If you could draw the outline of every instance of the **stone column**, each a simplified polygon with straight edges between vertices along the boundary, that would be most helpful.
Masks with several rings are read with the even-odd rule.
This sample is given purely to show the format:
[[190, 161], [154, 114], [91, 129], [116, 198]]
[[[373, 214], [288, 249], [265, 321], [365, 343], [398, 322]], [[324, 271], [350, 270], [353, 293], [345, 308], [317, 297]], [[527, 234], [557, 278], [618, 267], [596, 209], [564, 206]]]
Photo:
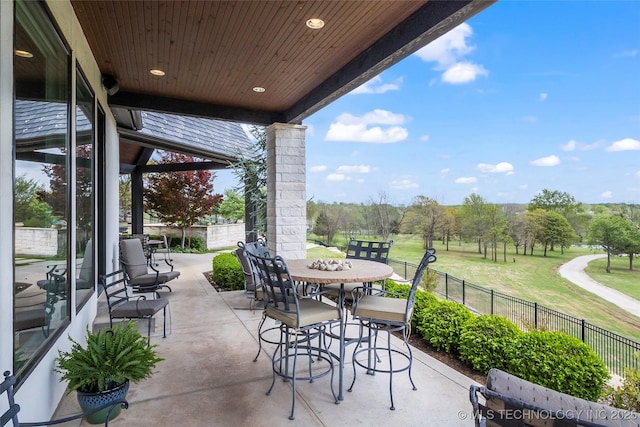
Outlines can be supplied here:
[[286, 259], [306, 258], [306, 173], [305, 150], [305, 134], [306, 126], [289, 124], [274, 123], [267, 128], [266, 155], [267, 153], [267, 239], [269, 250], [272, 255], [279, 255]]

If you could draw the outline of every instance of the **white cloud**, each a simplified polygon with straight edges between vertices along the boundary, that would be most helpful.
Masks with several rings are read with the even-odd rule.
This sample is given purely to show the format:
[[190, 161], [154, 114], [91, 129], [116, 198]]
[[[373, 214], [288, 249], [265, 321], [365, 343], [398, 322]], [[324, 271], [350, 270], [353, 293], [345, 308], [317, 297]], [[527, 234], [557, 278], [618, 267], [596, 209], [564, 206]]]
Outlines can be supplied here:
[[560, 146], [563, 151], [571, 151], [578, 150], [585, 151], [592, 150], [598, 147], [600, 144], [597, 142], [590, 144], [586, 144], [578, 142], [574, 140], [570, 140], [565, 144]]
[[609, 199], [613, 197], [613, 193], [610, 191], [606, 191], [602, 193], [601, 193], [600, 197], [605, 198]]
[[501, 162], [495, 165], [482, 163], [481, 163], [476, 166], [483, 172], [488, 173], [504, 173], [508, 175], [512, 175], [514, 173], [514, 169], [513, 165], [507, 162]]
[[627, 50], [615, 53], [614, 56], [615, 58], [628, 57], [634, 57], [638, 55], [639, 51], [636, 49], [630, 49], [632, 50]]
[[[404, 115], [391, 112], [386, 110], [377, 109], [360, 116], [356, 116], [349, 113], [344, 113], [337, 117], [337, 121], [331, 124], [326, 136], [324, 140], [333, 141], [346, 141], [376, 143], [393, 143], [405, 140], [408, 136], [408, 132], [405, 128], [397, 125], [403, 124], [407, 119]], [[369, 125], [381, 125], [389, 127], [375, 126]]]
[[309, 171], [312, 172], [323, 172], [327, 170], [327, 166], [325, 165], [316, 165], [318, 166], [313, 166], [309, 168]]
[[640, 170], [636, 172], [635, 175], [637, 178], [640, 178]]
[[630, 138], [626, 138], [615, 142], [606, 148], [606, 151], [612, 152], [619, 151], [635, 151], [640, 150], [640, 141]]
[[419, 188], [419, 185], [413, 181], [409, 179], [403, 179], [399, 180], [392, 180], [389, 184], [390, 188], [393, 189], [398, 190], [411, 189], [415, 189]]
[[548, 93], [540, 93], [539, 95], [539, 99], [542, 103], [543, 102], [548, 98]]
[[448, 32], [416, 52], [415, 54], [425, 62], [436, 62], [435, 70], [443, 71], [441, 78], [442, 82], [453, 84], [461, 84], [473, 81], [480, 76], [487, 76], [488, 72], [482, 65], [476, 64], [469, 61], [463, 61], [463, 58], [474, 50], [475, 46], [469, 45], [468, 40], [474, 33], [470, 25], [463, 23]]
[[425, 142], [427, 142], [429, 140], [430, 136], [428, 135], [424, 135], [420, 137], [420, 141]]
[[534, 160], [530, 162], [531, 165], [538, 166], [548, 167], [553, 166], [560, 164], [560, 160], [557, 156], [553, 155], [552, 155], [545, 157]]
[[456, 183], [461, 184], [472, 184], [477, 182], [477, 178], [475, 177], [460, 177], [455, 180]]
[[349, 181], [350, 179], [351, 178], [343, 174], [337, 173], [333, 173], [328, 175], [327, 174], [326, 180], [332, 182]]
[[445, 169], [441, 169], [440, 173], [442, 174], [446, 174], [450, 172], [450, 168], [443, 168]]
[[477, 77], [482, 76], [488, 76], [488, 71], [481, 65], [479, 65], [468, 62], [460, 62], [448, 68], [442, 75], [442, 81], [446, 83], [455, 84], [464, 84], [476, 80]]
[[370, 166], [366, 165], [342, 165], [337, 168], [337, 172], [341, 174], [354, 173], [369, 173], [374, 169]]
[[524, 190], [528, 189], [528, 185], [527, 184], [523, 184], [519, 186], [519, 189]]
[[397, 79], [392, 83], [382, 83], [382, 78], [379, 76], [377, 76], [350, 92], [352, 94], [381, 94], [393, 90], [399, 90], [403, 80], [402, 78]]

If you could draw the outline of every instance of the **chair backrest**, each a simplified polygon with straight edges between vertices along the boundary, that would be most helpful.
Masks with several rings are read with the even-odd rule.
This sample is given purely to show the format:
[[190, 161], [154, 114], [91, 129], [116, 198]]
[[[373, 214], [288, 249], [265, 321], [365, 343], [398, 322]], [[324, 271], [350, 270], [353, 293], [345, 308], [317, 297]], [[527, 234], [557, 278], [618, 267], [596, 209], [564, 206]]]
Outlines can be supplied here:
[[130, 239], [126, 239], [120, 240], [120, 251], [121, 261], [129, 278], [133, 279], [140, 276], [148, 273], [147, 264], [147, 258], [144, 253], [141, 241], [137, 238]]
[[139, 239], [141, 243], [143, 250], [144, 255], [148, 258], [151, 254], [151, 250], [149, 244], [150, 236], [147, 234], [132, 234], [131, 237], [133, 239]]
[[254, 273], [250, 262], [247, 257], [245, 248], [243, 242], [238, 242], [238, 248], [234, 250], [234, 255], [238, 258], [243, 272], [244, 278], [245, 292], [255, 292], [256, 288], [256, 282], [254, 279]]
[[109, 313], [116, 306], [129, 300], [129, 295], [127, 289], [125, 275], [125, 271], [121, 269], [105, 275], [100, 275], [99, 281], [101, 286], [105, 293], [109, 310]]
[[248, 252], [248, 258], [257, 271], [266, 294], [265, 303], [274, 309], [282, 312], [299, 314], [299, 310], [298, 299], [296, 295], [296, 290], [295, 283], [291, 280], [286, 263], [282, 257], [278, 256], [274, 258], [258, 256]]
[[[254, 255], [262, 257], [269, 257], [269, 251], [265, 240], [259, 237], [256, 241], [252, 242], [243, 243], [245, 251]], [[239, 242], [239, 245], [243, 242]]]
[[413, 309], [415, 302], [415, 297], [417, 289], [421, 282], [423, 276], [429, 264], [434, 262], [438, 259], [435, 254], [436, 250], [433, 248], [429, 248], [425, 253], [416, 271], [413, 279], [411, 288], [409, 294], [407, 298], [407, 305], [405, 322], [410, 322], [413, 313]]
[[393, 243], [393, 239], [388, 242], [380, 241], [373, 241], [357, 240], [351, 236], [347, 248], [346, 258], [369, 260], [387, 264], [389, 253]]
[[4, 371], [4, 379], [0, 385], [0, 394], [6, 393], [8, 400], [8, 409], [0, 415], [0, 426], [6, 426], [11, 420], [14, 427], [19, 427], [18, 414], [20, 410], [20, 406], [14, 402], [14, 386], [16, 382], [16, 378], [11, 375], [9, 371]]

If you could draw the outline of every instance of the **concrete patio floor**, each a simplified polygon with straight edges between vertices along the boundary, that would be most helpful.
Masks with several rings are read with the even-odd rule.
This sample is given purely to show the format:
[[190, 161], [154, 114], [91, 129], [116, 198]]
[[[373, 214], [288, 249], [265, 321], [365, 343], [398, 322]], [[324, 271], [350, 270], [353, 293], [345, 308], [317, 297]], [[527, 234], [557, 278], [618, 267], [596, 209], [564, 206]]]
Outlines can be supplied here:
[[[347, 346], [346, 356], [344, 400], [336, 406], [330, 391], [330, 377], [326, 376], [312, 383], [298, 381], [295, 422], [288, 419], [291, 403], [291, 385], [278, 379], [270, 396], [265, 395], [272, 381], [270, 362], [271, 347], [262, 352], [257, 362], [253, 362], [258, 347], [256, 334], [262, 311], [248, 311], [249, 301], [242, 291], [217, 293], [202, 273], [211, 270], [212, 254], [198, 255], [174, 254], [175, 265], [182, 275], [172, 283], [173, 292], [167, 296], [171, 302], [167, 339], [162, 338], [162, 316], [158, 318], [151, 339], [164, 361], [157, 365], [156, 373], [149, 379], [131, 386], [127, 398], [131, 406], [109, 425], [142, 427], [147, 426], [277, 426], [284, 425], [327, 426], [358, 425], [375, 426], [388, 424], [396, 426], [474, 426], [468, 388], [474, 381], [418, 350], [414, 351], [413, 378], [418, 390], [413, 391], [406, 372], [395, 375], [393, 383], [396, 411], [389, 410], [388, 374], [371, 376], [359, 371], [353, 392], [346, 391], [353, 378], [351, 355], [354, 345]], [[69, 393], [61, 403], [55, 417], [79, 411], [74, 393]], [[67, 426], [89, 425], [85, 421]], [[394, 344], [400, 346], [401, 341], [394, 338]], [[105, 321], [103, 316], [95, 322]], [[336, 377], [333, 385], [339, 385]]]

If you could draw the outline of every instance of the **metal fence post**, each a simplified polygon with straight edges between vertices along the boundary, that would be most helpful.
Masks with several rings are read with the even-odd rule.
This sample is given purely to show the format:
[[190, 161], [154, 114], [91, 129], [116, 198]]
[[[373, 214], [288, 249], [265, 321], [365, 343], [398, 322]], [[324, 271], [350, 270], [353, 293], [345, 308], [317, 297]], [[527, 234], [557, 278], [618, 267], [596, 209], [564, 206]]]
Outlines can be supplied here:
[[494, 291], [495, 290], [491, 289], [490, 296], [490, 314], [493, 315], [494, 313]]
[[446, 273], [445, 276], [445, 299], [448, 300], [448, 273]]
[[534, 302], [534, 325], [535, 329], [538, 329], [538, 303], [536, 302]]
[[465, 305], [465, 292], [466, 288], [465, 284], [465, 280], [462, 280], [462, 304]]
[[581, 319], [581, 336], [582, 342], [585, 342], [585, 320], [583, 319]]

